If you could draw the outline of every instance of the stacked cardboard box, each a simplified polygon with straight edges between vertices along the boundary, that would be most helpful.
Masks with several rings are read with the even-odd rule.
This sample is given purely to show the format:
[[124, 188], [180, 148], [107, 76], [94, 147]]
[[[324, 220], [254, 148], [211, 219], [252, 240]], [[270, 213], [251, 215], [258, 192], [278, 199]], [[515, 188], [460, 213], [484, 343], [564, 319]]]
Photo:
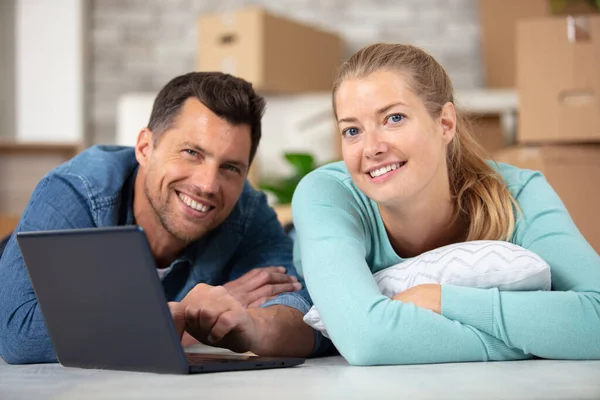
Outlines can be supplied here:
[[600, 186], [600, 144], [590, 144], [586, 145], [560, 145], [521, 146], [503, 150], [495, 154], [495, 161], [503, 162], [523, 168], [541, 171], [566, 206], [572, 218], [581, 232], [590, 244], [600, 253]]
[[519, 98], [519, 123], [516, 146], [497, 153], [494, 159], [521, 167], [541, 171], [564, 202], [577, 226], [596, 251], [600, 252], [600, 216], [598, 203], [600, 175], [600, 72], [600, 15], [574, 15], [570, 16], [552, 16], [522, 19], [517, 22], [515, 31], [516, 43], [516, 81]]
[[204, 15], [199, 18], [199, 28], [198, 69], [202, 71], [220, 71], [241, 77], [253, 83], [254, 88], [263, 93], [287, 94], [326, 91], [331, 90], [334, 70], [342, 60], [343, 54], [342, 40], [338, 35], [276, 15], [258, 7], [249, 7], [232, 12]]
[[587, 0], [571, 0], [559, 2], [559, 7], [552, 7], [553, 2], [549, 0], [479, 0], [480, 29], [481, 33], [481, 49], [483, 57], [485, 85], [489, 88], [514, 88], [516, 84], [516, 25], [519, 20], [540, 17], [545, 17], [553, 15], [580, 15], [598, 12]]
[[[521, 19], [555, 15], [582, 14], [594, 13], [596, 9], [586, 0], [479, 0], [479, 7], [481, 42], [481, 51], [483, 58], [485, 88], [490, 91], [505, 90], [516, 90], [516, 24]], [[498, 134], [502, 127], [501, 121], [497, 116], [488, 114], [478, 120], [484, 124], [476, 124], [474, 127], [481, 144], [488, 149], [494, 151], [501, 147], [514, 143], [513, 132], [503, 132], [507, 141], [503, 142]]]
[[600, 15], [597, 16], [551, 17], [522, 20], [517, 24], [517, 83], [520, 105], [520, 114], [518, 140], [522, 143], [551, 143], [600, 142]]

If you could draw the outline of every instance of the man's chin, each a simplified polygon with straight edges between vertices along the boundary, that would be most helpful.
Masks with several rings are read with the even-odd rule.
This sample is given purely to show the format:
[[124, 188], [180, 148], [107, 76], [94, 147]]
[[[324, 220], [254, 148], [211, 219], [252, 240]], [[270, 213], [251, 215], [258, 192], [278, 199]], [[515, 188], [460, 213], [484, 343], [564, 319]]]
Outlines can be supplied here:
[[207, 232], [203, 230], [204, 231], [198, 232], [191, 232], [185, 231], [187, 232], [179, 231], [171, 232], [172, 235], [179, 240], [186, 243], [191, 243], [198, 240], [204, 236]]
[[195, 241], [199, 239], [205, 235], [209, 231], [206, 229], [181, 229], [181, 226], [168, 226], [167, 230], [171, 236], [182, 242], [186, 243], [190, 243]]
[[193, 219], [183, 218], [171, 218], [163, 219], [163, 225], [172, 236], [181, 241], [186, 243], [190, 243], [198, 240], [217, 227], [222, 223], [222, 220], [218, 219], [213, 215], [212, 217], [202, 221], [194, 221]]

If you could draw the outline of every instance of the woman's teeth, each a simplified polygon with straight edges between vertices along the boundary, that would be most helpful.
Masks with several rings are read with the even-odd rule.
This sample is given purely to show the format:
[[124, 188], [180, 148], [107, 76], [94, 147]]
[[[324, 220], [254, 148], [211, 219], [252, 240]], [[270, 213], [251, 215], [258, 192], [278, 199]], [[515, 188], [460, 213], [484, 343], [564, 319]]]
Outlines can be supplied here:
[[406, 162], [401, 162], [403, 163], [397, 163], [391, 164], [385, 167], [375, 170], [369, 172], [370, 176], [374, 178], [382, 175], [392, 170], [394, 170], [400, 168]]

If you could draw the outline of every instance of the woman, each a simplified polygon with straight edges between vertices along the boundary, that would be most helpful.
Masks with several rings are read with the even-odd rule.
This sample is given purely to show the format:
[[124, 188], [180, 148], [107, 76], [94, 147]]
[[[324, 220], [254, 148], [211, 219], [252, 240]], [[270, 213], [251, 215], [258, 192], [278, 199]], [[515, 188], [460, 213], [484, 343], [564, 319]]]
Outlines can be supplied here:
[[[341, 66], [333, 87], [333, 106], [342, 139], [343, 162], [327, 165], [306, 176], [296, 190], [292, 205], [296, 231], [296, 265], [305, 277], [307, 287], [337, 349], [353, 365], [395, 364], [524, 359], [534, 357], [565, 359], [600, 359], [600, 258], [579, 232], [558, 196], [540, 173], [485, 161], [464, 120], [453, 105], [453, 88], [447, 73], [431, 56], [413, 46], [378, 44], [360, 50]], [[403, 260], [444, 245], [473, 240], [506, 240], [537, 253], [552, 267], [552, 291], [513, 292], [431, 284], [416, 286], [389, 299], [381, 294], [371, 274]]]

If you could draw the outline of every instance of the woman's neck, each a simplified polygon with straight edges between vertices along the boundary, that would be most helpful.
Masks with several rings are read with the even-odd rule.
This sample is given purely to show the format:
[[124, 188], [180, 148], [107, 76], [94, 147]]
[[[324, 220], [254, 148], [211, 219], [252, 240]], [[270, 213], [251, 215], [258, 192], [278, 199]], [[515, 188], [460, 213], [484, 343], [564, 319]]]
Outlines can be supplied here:
[[466, 240], [468, 225], [467, 221], [461, 217], [455, 218], [456, 205], [451, 196], [449, 188], [436, 195], [422, 193], [422, 198], [412, 200], [412, 201], [390, 207], [380, 205], [379, 210], [391, 244], [398, 255], [403, 258], [413, 257], [430, 250], [450, 244]]

